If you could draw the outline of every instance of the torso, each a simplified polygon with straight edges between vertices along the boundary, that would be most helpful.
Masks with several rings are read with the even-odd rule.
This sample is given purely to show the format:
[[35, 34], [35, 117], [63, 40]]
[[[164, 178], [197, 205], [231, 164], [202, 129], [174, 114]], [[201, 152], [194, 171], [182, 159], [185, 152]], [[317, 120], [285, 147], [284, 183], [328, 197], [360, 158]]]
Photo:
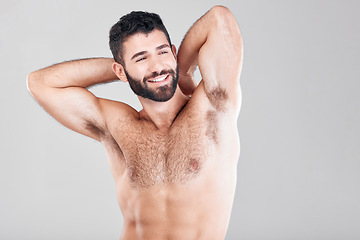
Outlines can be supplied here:
[[116, 184], [119, 204], [124, 217], [124, 227], [121, 239], [198, 239], [224, 239], [230, 216], [236, 181], [236, 167], [239, 154], [239, 140], [237, 130], [237, 113], [232, 113], [228, 111], [217, 111], [207, 99], [204, 92], [197, 89], [193, 96], [178, 115], [170, 128], [165, 130], [159, 130], [149, 121], [136, 117], [137, 114], [119, 115], [117, 120], [112, 120], [109, 127], [112, 137], [103, 141], [108, 155], [110, 165]]

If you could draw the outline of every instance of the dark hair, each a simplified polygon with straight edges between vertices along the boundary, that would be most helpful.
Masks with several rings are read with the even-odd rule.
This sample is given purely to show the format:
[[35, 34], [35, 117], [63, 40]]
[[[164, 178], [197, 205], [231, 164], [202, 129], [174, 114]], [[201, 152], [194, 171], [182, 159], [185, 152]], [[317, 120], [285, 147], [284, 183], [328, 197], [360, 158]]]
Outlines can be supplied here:
[[129, 37], [137, 33], [143, 33], [147, 34], [151, 32], [155, 29], [161, 30], [165, 35], [171, 47], [171, 41], [168, 33], [161, 19], [158, 14], [140, 11], [133, 11], [126, 15], [122, 16], [118, 22], [112, 26], [109, 35], [109, 45], [115, 61], [123, 65], [124, 65], [123, 54], [123, 44], [127, 39]]

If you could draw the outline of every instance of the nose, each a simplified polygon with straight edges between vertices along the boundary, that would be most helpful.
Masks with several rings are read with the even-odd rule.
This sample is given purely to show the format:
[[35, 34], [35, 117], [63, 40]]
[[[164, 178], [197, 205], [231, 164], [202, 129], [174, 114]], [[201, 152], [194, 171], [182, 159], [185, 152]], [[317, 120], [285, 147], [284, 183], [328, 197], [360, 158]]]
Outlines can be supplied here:
[[149, 71], [152, 73], [157, 73], [161, 74], [159, 73], [164, 69], [164, 65], [163, 64], [158, 57], [154, 57], [153, 59], [152, 57], [149, 67]]

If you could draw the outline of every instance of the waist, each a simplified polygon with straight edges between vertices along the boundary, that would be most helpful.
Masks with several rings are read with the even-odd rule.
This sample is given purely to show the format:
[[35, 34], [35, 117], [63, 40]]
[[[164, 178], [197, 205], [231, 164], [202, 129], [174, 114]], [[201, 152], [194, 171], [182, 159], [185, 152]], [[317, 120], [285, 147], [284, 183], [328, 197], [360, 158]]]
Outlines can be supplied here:
[[132, 191], [127, 196], [127, 200], [121, 207], [124, 217], [123, 239], [144, 239], [148, 240], [155, 239], [159, 240], [164, 239], [199, 240], [203, 239], [210, 240], [224, 239], [229, 220], [233, 196], [233, 188], [222, 187], [221, 190], [213, 185], [206, 188], [202, 187], [188, 186], [184, 185], [178, 186], [159, 187], [138, 191]]
[[194, 221], [193, 220], [186, 222], [180, 222], [173, 219], [168, 219], [168, 221], [158, 220], [147, 222], [139, 222], [125, 221], [123, 231], [120, 240], [167, 240], [169, 239], [174, 240], [224, 240], [226, 232], [226, 227], [219, 225], [208, 224], [208, 222]]

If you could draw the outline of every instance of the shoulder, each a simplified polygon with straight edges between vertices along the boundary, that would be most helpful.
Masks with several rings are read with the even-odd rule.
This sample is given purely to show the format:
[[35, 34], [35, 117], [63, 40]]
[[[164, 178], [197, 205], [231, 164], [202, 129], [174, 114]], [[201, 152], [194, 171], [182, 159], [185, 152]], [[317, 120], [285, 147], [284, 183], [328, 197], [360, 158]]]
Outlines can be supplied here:
[[112, 121], [127, 119], [138, 119], [139, 117], [139, 112], [127, 104], [113, 100], [105, 99], [100, 98], [99, 101], [102, 114], [104, 117], [106, 121], [106, 123], [110, 123]]
[[124, 103], [107, 99], [99, 98], [99, 105], [101, 114], [104, 120], [104, 126], [97, 126], [89, 122], [86, 127], [93, 132], [96, 132], [102, 138], [111, 138], [114, 132], [118, 130], [118, 126], [122, 126], [126, 125], [135, 120], [139, 118], [139, 113], [135, 109], [128, 105]]

